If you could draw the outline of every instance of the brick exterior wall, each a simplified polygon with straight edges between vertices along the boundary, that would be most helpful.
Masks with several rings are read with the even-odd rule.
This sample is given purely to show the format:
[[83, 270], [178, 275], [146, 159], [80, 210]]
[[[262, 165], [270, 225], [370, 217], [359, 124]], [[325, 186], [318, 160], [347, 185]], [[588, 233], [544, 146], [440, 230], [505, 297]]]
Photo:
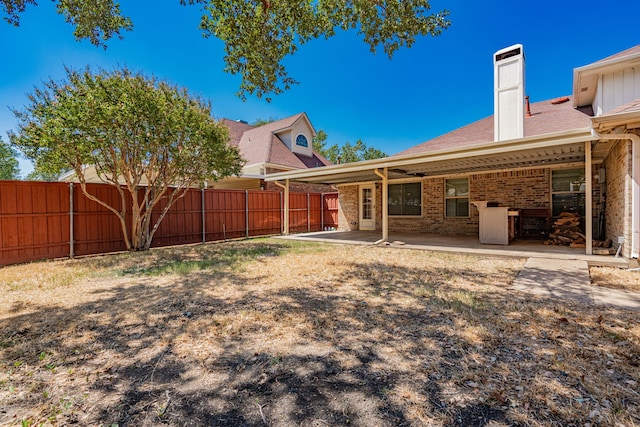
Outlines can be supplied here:
[[[618, 247], [617, 240], [618, 236], [624, 236], [627, 242], [631, 242], [632, 214], [631, 205], [632, 187], [631, 183], [632, 175], [632, 166], [631, 162], [632, 146], [631, 142], [624, 140], [616, 143], [612, 150], [609, 154], [605, 161], [606, 175], [606, 235], [614, 242], [614, 246]], [[622, 254], [628, 258], [631, 254], [631, 244], [624, 244]]]
[[[534, 169], [505, 172], [496, 172], [469, 175], [470, 197], [470, 202], [479, 201], [496, 201], [502, 206], [524, 208], [549, 208], [550, 200], [550, 174], [548, 169]], [[477, 235], [479, 227], [479, 215], [476, 206], [470, 205], [470, 216], [466, 218], [445, 218], [445, 178], [425, 179], [423, 183], [423, 214], [421, 218], [390, 218], [390, 231], [404, 231], [456, 235]]]
[[605, 234], [601, 239], [598, 233], [599, 224], [599, 216], [600, 212], [603, 207], [602, 202], [604, 202], [604, 194], [606, 190], [605, 184], [599, 184], [595, 177], [603, 166], [602, 164], [596, 164], [592, 166], [592, 234], [593, 240], [604, 240], [607, 238]]
[[359, 212], [358, 199], [358, 191], [359, 187], [355, 185], [350, 186], [340, 186], [339, 189], [338, 224], [338, 231], [349, 231], [358, 229]]
[[[499, 205], [517, 208], [543, 208], [550, 209], [551, 199], [551, 169], [529, 169], [500, 172], [481, 173], [469, 175], [470, 195], [470, 202], [479, 201], [496, 201]], [[465, 218], [446, 218], [444, 209], [445, 203], [445, 178], [423, 178], [422, 217], [389, 217], [389, 231], [394, 232], [409, 232], [454, 235], [478, 235], [479, 227], [479, 215], [476, 207], [470, 204], [470, 216]], [[339, 187], [339, 230], [358, 230], [358, 185]], [[597, 221], [600, 198], [600, 185], [593, 184], [593, 229], [597, 232]], [[376, 190], [376, 228], [381, 229], [382, 204], [380, 184]], [[592, 171], [596, 173], [601, 166], [594, 166]]]

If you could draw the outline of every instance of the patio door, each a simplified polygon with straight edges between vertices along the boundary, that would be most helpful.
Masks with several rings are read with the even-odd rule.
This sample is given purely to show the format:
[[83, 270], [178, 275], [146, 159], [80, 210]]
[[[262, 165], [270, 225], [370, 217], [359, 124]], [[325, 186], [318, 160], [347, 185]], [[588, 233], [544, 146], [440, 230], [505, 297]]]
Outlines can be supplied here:
[[359, 230], [375, 230], [375, 187], [372, 183], [371, 185], [363, 185], [359, 187]]

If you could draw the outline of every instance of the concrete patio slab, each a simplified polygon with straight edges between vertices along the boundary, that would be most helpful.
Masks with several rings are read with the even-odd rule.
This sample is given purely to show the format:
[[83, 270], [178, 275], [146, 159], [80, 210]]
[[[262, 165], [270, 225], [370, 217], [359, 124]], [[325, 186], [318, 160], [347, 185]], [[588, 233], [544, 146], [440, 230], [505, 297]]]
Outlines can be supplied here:
[[[583, 249], [576, 249], [563, 246], [544, 246], [540, 240], [517, 240], [505, 246], [480, 244], [477, 238], [466, 236], [448, 236], [418, 233], [390, 233], [389, 242], [383, 245], [394, 248], [417, 249], [480, 256], [508, 257], [527, 258], [525, 265], [512, 286], [513, 289], [546, 297], [571, 299], [588, 304], [606, 305], [620, 308], [640, 311], [640, 293], [591, 286], [588, 266], [606, 266], [622, 268], [629, 268], [629, 261], [621, 257], [590, 255], [586, 255]], [[362, 245], [372, 245], [381, 238], [380, 232], [372, 231], [325, 231], [283, 236], [277, 238], [339, 244]]]
[[513, 283], [512, 288], [521, 291], [545, 297], [576, 300], [588, 304], [594, 303], [590, 290], [590, 277], [587, 262], [583, 260], [570, 260], [543, 258], [529, 258]]
[[[422, 233], [401, 233], [391, 232], [389, 238], [389, 247], [436, 251], [479, 256], [509, 257], [524, 258], [549, 258], [569, 260], [585, 260], [589, 266], [606, 266], [622, 268], [629, 268], [629, 261], [621, 257], [594, 255], [586, 255], [584, 249], [561, 246], [544, 245], [542, 240], [514, 240], [508, 245], [497, 245], [481, 244], [477, 236], [441, 235]], [[281, 236], [276, 238], [341, 244], [360, 245], [371, 245], [380, 240], [382, 234], [378, 231], [324, 231]], [[402, 242], [402, 244], [393, 244], [393, 242]]]
[[640, 293], [622, 290], [592, 286], [592, 293], [595, 304], [611, 306], [618, 308], [640, 311]]
[[529, 258], [513, 284], [511, 289], [551, 298], [575, 300], [586, 304], [605, 305], [617, 308], [640, 311], [640, 293], [593, 286], [591, 285], [587, 262], [583, 260], [567, 260], [544, 258]]

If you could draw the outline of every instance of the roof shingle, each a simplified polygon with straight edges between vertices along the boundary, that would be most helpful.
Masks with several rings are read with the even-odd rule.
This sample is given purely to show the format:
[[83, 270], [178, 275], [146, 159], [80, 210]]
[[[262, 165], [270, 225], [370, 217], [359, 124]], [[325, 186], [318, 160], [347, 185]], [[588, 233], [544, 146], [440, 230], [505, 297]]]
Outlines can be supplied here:
[[256, 127], [241, 122], [223, 119], [223, 123], [229, 128], [230, 142], [239, 148], [241, 156], [247, 161], [247, 165], [259, 163], [267, 163], [300, 169], [332, 165], [329, 161], [314, 151], [312, 157], [303, 156], [293, 153], [275, 133], [293, 126], [299, 119], [303, 117], [305, 113], [300, 113], [293, 116]]
[[[530, 107], [532, 116], [525, 119], [524, 137], [528, 137], [588, 127], [591, 125], [589, 117], [593, 115], [591, 108], [574, 109], [569, 101], [556, 104], [551, 103], [557, 99], [532, 103]], [[488, 143], [494, 141], [494, 116], [490, 116], [427, 141], [396, 154], [395, 156], [422, 153], [447, 149], [453, 149]]]

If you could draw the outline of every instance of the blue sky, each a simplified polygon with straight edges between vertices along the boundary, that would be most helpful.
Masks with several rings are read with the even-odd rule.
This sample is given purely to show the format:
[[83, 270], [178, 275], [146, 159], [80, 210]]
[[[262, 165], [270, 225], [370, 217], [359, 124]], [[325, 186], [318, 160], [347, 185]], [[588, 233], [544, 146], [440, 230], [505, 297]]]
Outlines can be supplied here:
[[[640, 43], [640, 32], [637, 27], [640, 5], [637, 0], [507, 2], [503, 0], [470, 1], [431, 1], [433, 10], [450, 9], [452, 24], [440, 37], [419, 39], [412, 48], [398, 51], [391, 62], [383, 53], [372, 55], [355, 31], [340, 33], [330, 40], [316, 40], [303, 46], [285, 62], [291, 76], [301, 83], [285, 93], [274, 97], [271, 103], [251, 96], [244, 102], [235, 95], [240, 85], [239, 77], [223, 73], [223, 44], [217, 39], [204, 39], [197, 27], [200, 13], [197, 7], [181, 7], [178, 0], [121, 0], [122, 10], [134, 20], [134, 30], [125, 34], [124, 40], [111, 40], [107, 51], [73, 39], [73, 28], [55, 13], [53, 2], [43, 0], [38, 7], [28, 7], [17, 29], [0, 21], [0, 38], [4, 60], [0, 70], [0, 135], [7, 142], [6, 131], [17, 125], [10, 107], [21, 108], [26, 102], [26, 94], [50, 77], [58, 80], [64, 78], [64, 65], [80, 69], [87, 65], [109, 69], [126, 66], [170, 81], [210, 100], [216, 117], [252, 121], [261, 118], [283, 118], [305, 110], [316, 129], [327, 131], [329, 143], [355, 142], [358, 138], [390, 155], [493, 113], [493, 52], [516, 43], [523, 43], [526, 59], [526, 91], [533, 102], [570, 94], [572, 89], [572, 70]], [[25, 174], [32, 168], [23, 160], [20, 167]]]

